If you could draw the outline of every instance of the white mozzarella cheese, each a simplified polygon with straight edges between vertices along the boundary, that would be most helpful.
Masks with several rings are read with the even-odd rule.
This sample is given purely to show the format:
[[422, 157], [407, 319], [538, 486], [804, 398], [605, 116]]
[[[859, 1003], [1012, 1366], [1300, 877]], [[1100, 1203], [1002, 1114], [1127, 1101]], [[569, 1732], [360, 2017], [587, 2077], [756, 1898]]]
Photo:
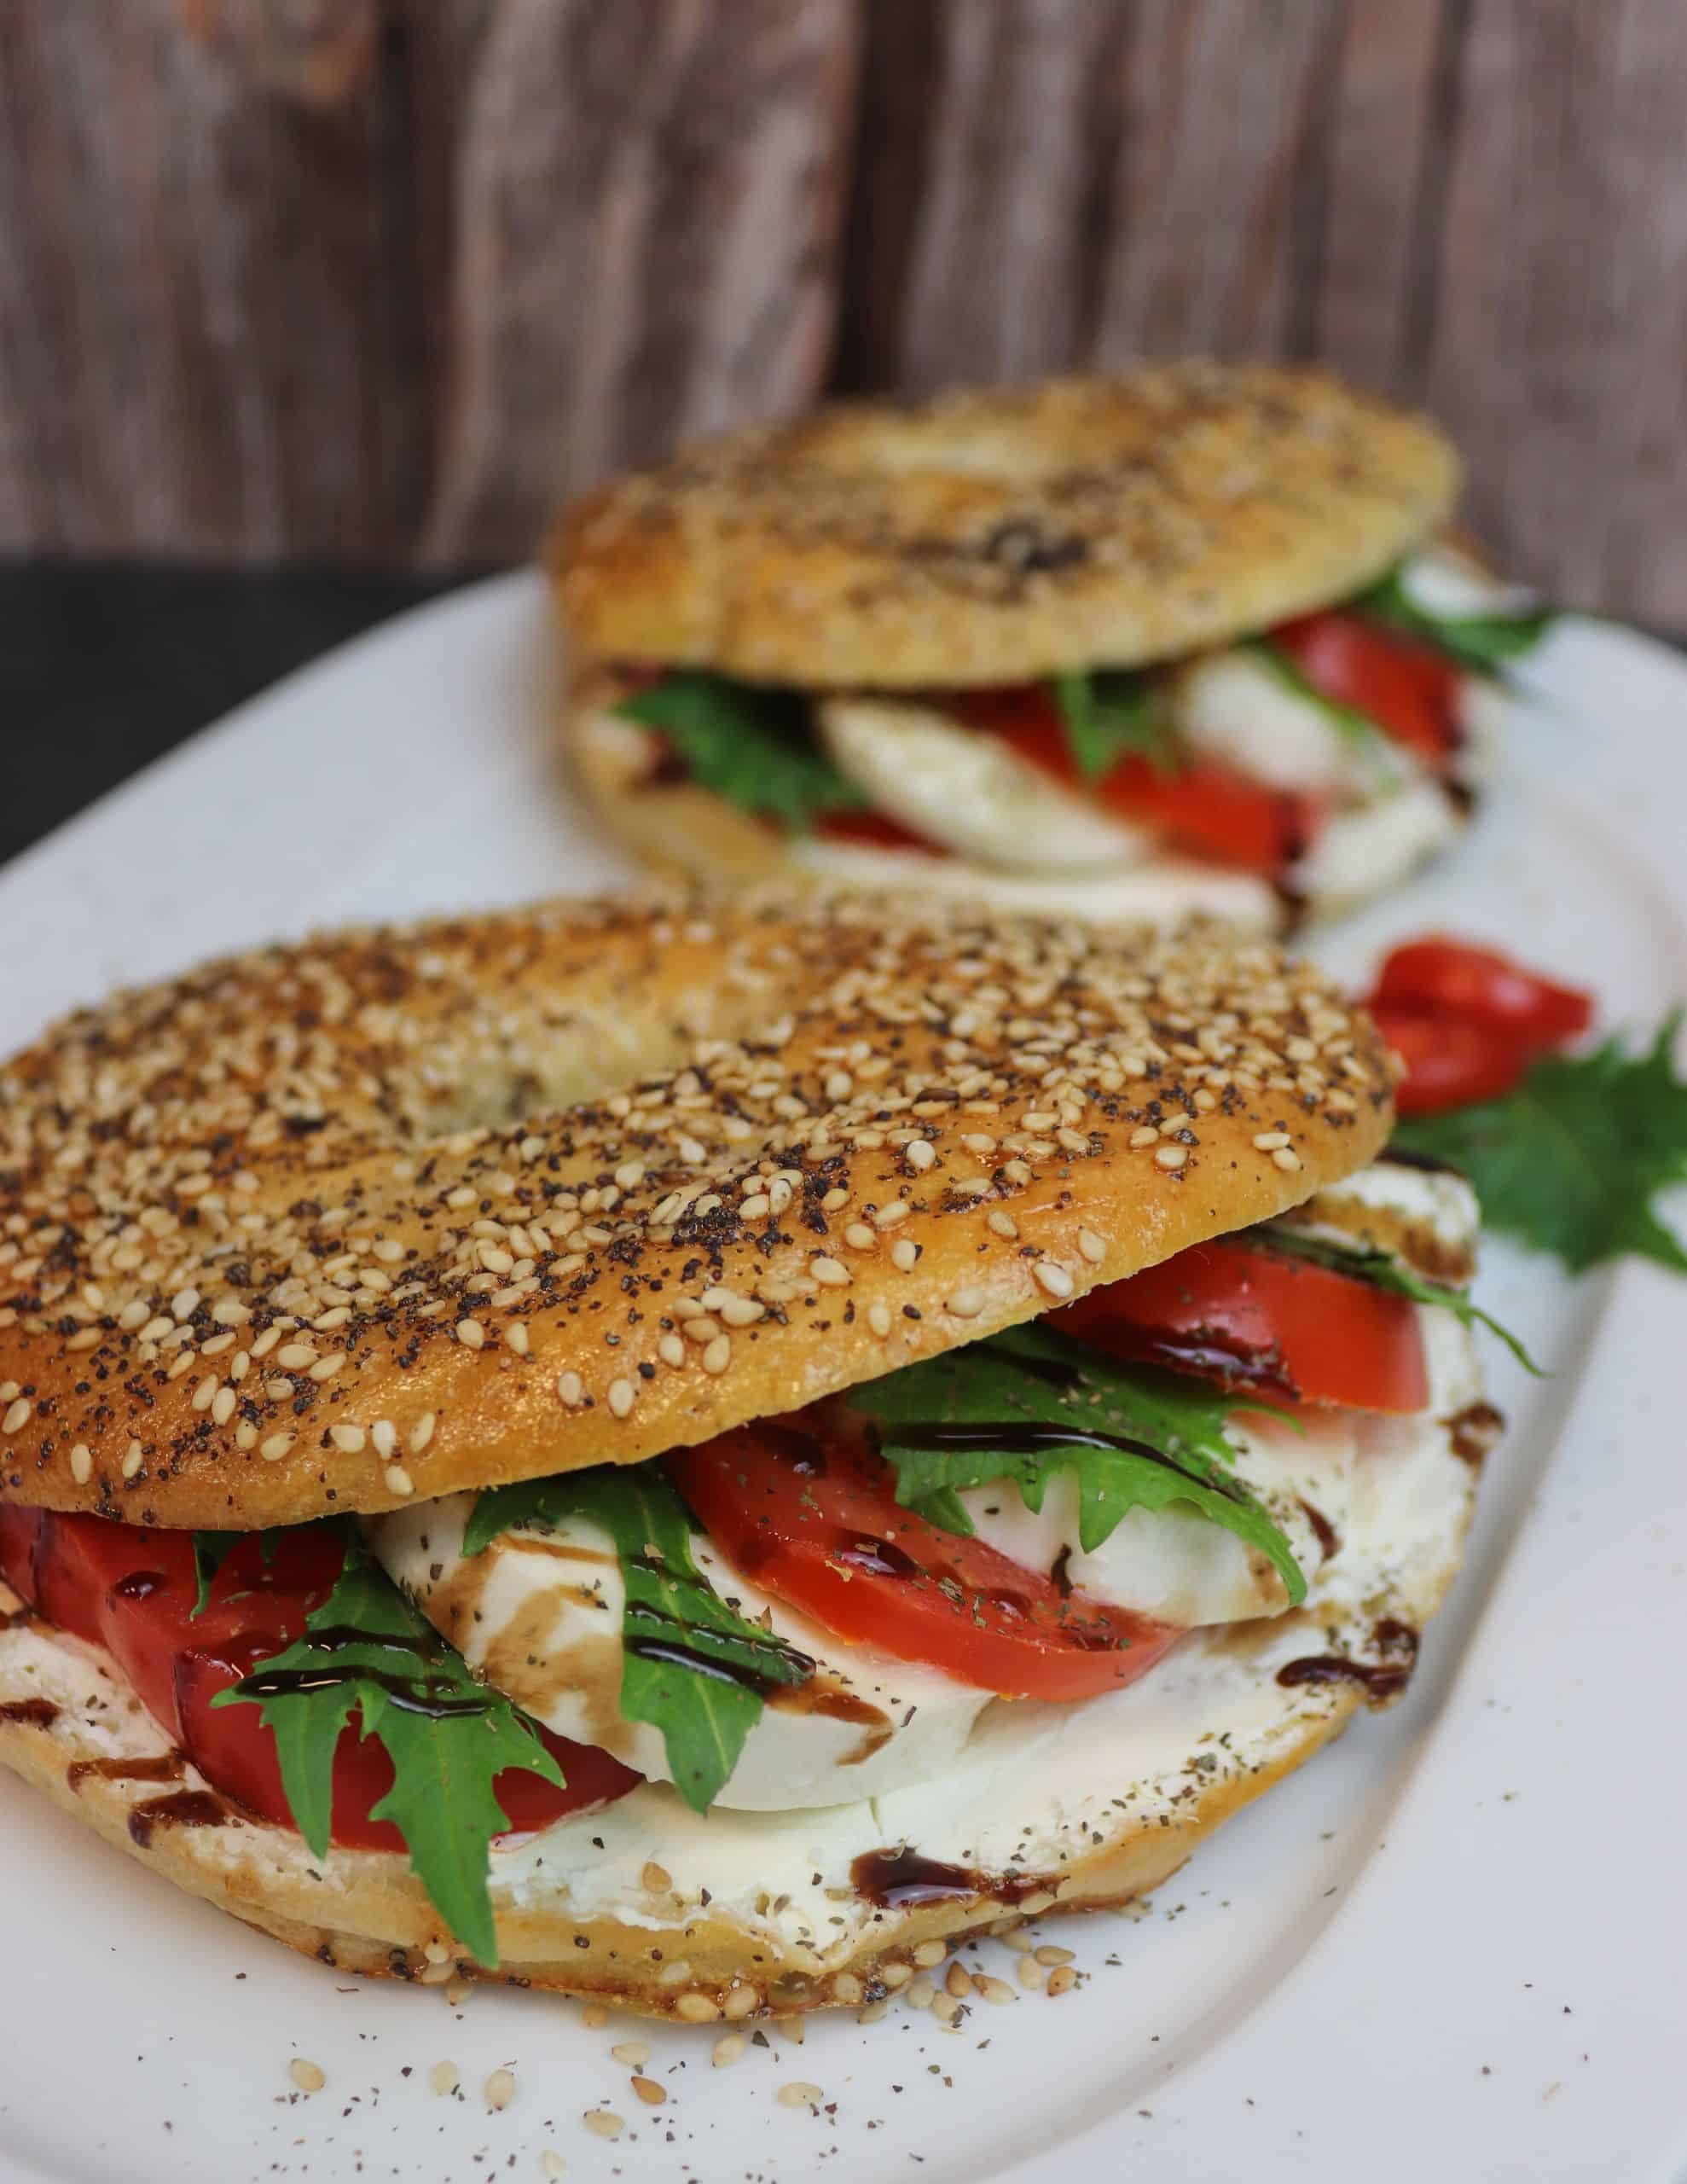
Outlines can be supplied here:
[[1174, 927], [1194, 915], [1213, 915], [1251, 932], [1276, 932], [1284, 923], [1284, 906], [1270, 883], [1256, 875], [1170, 855], [1158, 856], [1140, 865], [1103, 874], [1064, 876], [1000, 873], [969, 862], [872, 849], [808, 838], [791, 844], [793, 859], [815, 875], [855, 888], [903, 892], [912, 889], [974, 901], [1005, 910], [1077, 918], [1092, 924]]
[[1365, 1215], [1377, 1214], [1388, 1217], [1377, 1224], [1377, 1240], [1386, 1247], [1396, 1229], [1425, 1232], [1442, 1254], [1455, 1260], [1473, 1257], [1480, 1227], [1480, 1211], [1474, 1188], [1464, 1176], [1450, 1170], [1427, 1170], [1385, 1156], [1348, 1177], [1325, 1186], [1296, 1211], [1295, 1225], [1339, 1244], [1364, 1237]]
[[876, 809], [961, 857], [1004, 871], [1064, 874], [1111, 871], [1139, 863], [1153, 851], [1153, 835], [1116, 819], [1093, 801], [1069, 791], [998, 736], [966, 726], [928, 705], [851, 696], [817, 700], [814, 712], [820, 736], [839, 770]]
[[1422, 778], [1377, 802], [1342, 811], [1330, 818], [1290, 874], [1290, 885], [1317, 913], [1327, 913], [1375, 896], [1392, 887], [1458, 834], [1463, 822], [1454, 804], [1439, 783]]
[[1412, 604], [1425, 615], [1441, 620], [1522, 618], [1539, 607], [1539, 595], [1527, 588], [1503, 581], [1450, 543], [1443, 541], [1419, 551], [1402, 563], [1398, 575], [1400, 587]]
[[1412, 776], [1417, 770], [1407, 754], [1380, 734], [1346, 729], [1327, 710], [1301, 692], [1254, 650], [1242, 647], [1205, 655], [1179, 671], [1173, 681], [1173, 716], [1181, 742], [1191, 751], [1269, 787], [1340, 797], [1371, 796]]
[[[628, 1720], [620, 1705], [625, 1594], [618, 1558], [606, 1533], [584, 1520], [569, 1520], [553, 1531], [509, 1531], [473, 1559], [461, 1554], [463, 1530], [476, 1497], [466, 1493], [369, 1520], [368, 1530], [377, 1559], [476, 1669], [556, 1734], [604, 1748], [652, 1780], [672, 1780], [663, 1738], [651, 1724]], [[742, 1810], [790, 1809], [846, 1802], [942, 1772], [954, 1763], [989, 1694], [929, 1668], [894, 1660], [841, 1640], [746, 1582], [699, 1532], [692, 1547], [698, 1570], [749, 1619], [765, 1623], [816, 1664], [811, 1683], [768, 1700], [718, 1802]]]

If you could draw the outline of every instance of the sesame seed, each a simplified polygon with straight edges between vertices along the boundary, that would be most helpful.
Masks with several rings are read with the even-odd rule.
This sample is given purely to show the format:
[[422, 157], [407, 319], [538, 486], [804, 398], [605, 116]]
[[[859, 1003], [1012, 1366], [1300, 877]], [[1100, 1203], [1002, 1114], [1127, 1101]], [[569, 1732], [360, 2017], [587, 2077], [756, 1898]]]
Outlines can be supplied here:
[[425, 1413], [410, 1432], [407, 1443], [408, 1454], [418, 1455], [424, 1452], [433, 1438], [437, 1426], [437, 1414], [431, 1410]]
[[484, 1345], [486, 1331], [481, 1322], [471, 1317], [461, 1320], [455, 1324], [455, 1332], [457, 1340], [467, 1347], [478, 1350]]
[[1046, 1968], [1071, 1963], [1075, 1960], [1075, 1951], [1060, 1945], [1045, 1944], [1036, 1949], [1035, 1955], [1037, 1961]]
[[293, 2084], [299, 2091], [308, 2094], [313, 2094], [323, 2089], [327, 2082], [325, 2072], [317, 2064], [301, 2057], [294, 2057], [289, 2063], [289, 2075]]
[[1128, 1141], [1131, 1149], [1140, 1149], [1157, 1142], [1160, 1134], [1158, 1129], [1155, 1125], [1145, 1124], [1133, 1130]]
[[403, 1465], [394, 1462], [385, 1467], [383, 1476], [388, 1491], [396, 1496], [407, 1498], [415, 1493], [415, 1486], [411, 1476]]
[[85, 1443], [76, 1443], [70, 1451], [70, 1467], [72, 1478], [76, 1484], [84, 1485], [91, 1476], [92, 1464], [91, 1452]]
[[206, 1410], [209, 1408], [217, 1391], [218, 1384], [217, 1376], [212, 1375], [201, 1380], [195, 1388], [190, 1407], [196, 1411]]
[[582, 2118], [585, 2127], [597, 2136], [608, 2140], [618, 2139], [625, 2127], [624, 2119], [612, 2111], [600, 2108], [586, 2111]]
[[1106, 1255], [1106, 1246], [1102, 1238], [1093, 1230], [1085, 1228], [1079, 1230], [1077, 1240], [1079, 1249], [1084, 1258], [1092, 1264], [1099, 1264], [1104, 1261]]
[[710, 1998], [698, 1993], [688, 1993], [680, 1996], [675, 2005], [675, 2014], [688, 2022], [699, 2023], [716, 2020], [722, 2013], [719, 2007]]
[[746, 2051], [746, 2042], [742, 2035], [729, 2034], [722, 2036], [715, 2043], [711, 2055], [712, 2066], [717, 2069], [728, 2067], [740, 2060]]
[[617, 1419], [624, 1419], [633, 1408], [636, 1393], [633, 1382], [624, 1378], [617, 1378], [610, 1383], [606, 1394], [607, 1407]]
[[290, 1371], [304, 1370], [315, 1363], [318, 1354], [313, 1346], [302, 1344], [287, 1344], [278, 1349], [275, 1354], [275, 1361], [278, 1365]]
[[948, 1995], [957, 2000], [969, 2000], [973, 1991], [971, 1975], [958, 1958], [951, 1960], [943, 1984]]
[[210, 1408], [211, 1415], [214, 1423], [219, 1426], [226, 1426], [234, 1414], [239, 1400], [233, 1388], [224, 1386], [217, 1391], [212, 1398]]
[[343, 1453], [354, 1454], [361, 1452], [366, 1445], [367, 1437], [363, 1428], [351, 1424], [338, 1424], [330, 1428], [330, 1438], [333, 1445]]
[[396, 1452], [397, 1439], [396, 1427], [391, 1420], [383, 1418], [376, 1420], [370, 1430], [370, 1438], [375, 1454], [384, 1461], [391, 1460]]
[[539, 2156], [541, 2175], [553, 2184], [565, 2174], [565, 2164], [562, 2156], [551, 2149], [542, 2149]]
[[565, 1406], [571, 1409], [579, 1407], [583, 1401], [584, 1391], [581, 1376], [577, 1372], [567, 1371], [559, 1376], [556, 1385], [557, 1395]]
[[432, 2092], [437, 2095], [449, 2095], [456, 2090], [460, 2082], [460, 2076], [457, 2066], [449, 2060], [441, 2060], [432, 2065], [429, 2073], [429, 2081]]
[[814, 1279], [824, 1285], [835, 1287], [846, 1285], [852, 1280], [848, 1268], [835, 1258], [822, 1255], [815, 1258], [810, 1263], [809, 1272]]
[[525, 1324], [518, 1322], [508, 1328], [505, 1338], [507, 1345], [514, 1354], [525, 1357], [530, 1354], [530, 1336], [528, 1328]]
[[0, 1430], [9, 1435], [14, 1434], [26, 1423], [32, 1412], [32, 1404], [29, 1399], [20, 1396], [11, 1403], [0, 1420]]
[[916, 1139], [910, 1141], [904, 1149], [904, 1155], [910, 1167], [922, 1172], [928, 1170], [934, 1165], [936, 1158], [935, 1149], [929, 1141], [923, 1139]]
[[338, 1374], [347, 1362], [346, 1352], [337, 1352], [319, 1360], [310, 1370], [309, 1378], [318, 1384], [323, 1383]]
[[923, 2010], [930, 2009], [937, 1990], [933, 1980], [926, 1973], [919, 1973], [913, 1978], [906, 1989], [906, 1998], [913, 2009]]
[[682, 1986], [692, 1976], [692, 1966], [687, 1960], [673, 1960], [665, 1964], [658, 1975], [658, 1984], [666, 1986]]
[[889, 1336], [892, 1324], [891, 1316], [888, 1307], [881, 1302], [875, 1302], [868, 1307], [867, 1316], [869, 1327], [873, 1334], [881, 1339]]
[[896, 1200], [876, 1210], [872, 1217], [875, 1225], [881, 1229], [898, 1225], [907, 1217], [910, 1209], [904, 1201]]
[[1252, 1141], [1255, 1149], [1265, 1152], [1271, 1152], [1289, 1147], [1291, 1141], [1289, 1132], [1279, 1130], [1268, 1130], [1255, 1134]]
[[1181, 1169], [1185, 1165], [1187, 1157], [1186, 1147], [1175, 1144], [1163, 1144], [1158, 1147], [1155, 1154], [1156, 1163], [1162, 1169], [1173, 1171]]
[[977, 1316], [984, 1309], [985, 1295], [983, 1288], [974, 1286], [967, 1286], [953, 1292], [947, 1301], [948, 1310], [956, 1316], [965, 1318]]
[[653, 2106], [663, 2105], [668, 2098], [665, 2090], [658, 2082], [636, 2074], [630, 2080], [631, 2088], [637, 2098], [646, 2106]]
[[1047, 1973], [1031, 1954], [1020, 1957], [1017, 1970], [1017, 1974], [1020, 1985], [1028, 1991], [1041, 1992], [1046, 1985]]
[[264, 1439], [258, 1446], [258, 1455], [265, 1461], [275, 1461], [285, 1456], [293, 1446], [295, 1437], [292, 1432], [284, 1432], [274, 1434]]
[[946, 2027], [954, 2028], [956, 2024], [961, 2007], [960, 2003], [954, 1994], [945, 1991], [935, 1994], [931, 2005], [931, 2013]]
[[1071, 1990], [1076, 1983], [1076, 1974], [1071, 1966], [1066, 1964], [1049, 1973], [1046, 1990], [1050, 1998], [1056, 1998]]
[[875, 1231], [865, 1223], [855, 1222], [846, 1227], [844, 1233], [844, 1240], [854, 1249], [865, 1251], [875, 1248], [878, 1240]]
[[792, 2081], [780, 2087], [776, 2096], [780, 2105], [791, 2108], [805, 2107], [817, 2113], [823, 2097], [821, 2088], [808, 2082]]
[[919, 1943], [913, 1952], [913, 1962], [921, 1967], [929, 1968], [942, 1962], [948, 1952], [944, 1944], [941, 1940], [932, 1939]]
[[741, 2020], [754, 2013], [760, 2005], [760, 1999], [755, 1988], [745, 1986], [734, 1989], [728, 1995], [722, 2006], [722, 2015], [728, 2020]]
[[994, 1234], [1009, 1240], [1016, 1240], [1019, 1233], [1017, 1224], [1013, 1217], [1000, 1207], [991, 1210], [987, 1217], [987, 1226]]
[[1048, 1259], [1040, 1259], [1033, 1264], [1034, 1277], [1041, 1287], [1052, 1296], [1060, 1298], [1071, 1297], [1075, 1287], [1073, 1277], [1067, 1269], [1058, 1263]]
[[1299, 1155], [1291, 1147], [1283, 1147], [1273, 1151], [1271, 1156], [1273, 1165], [1282, 1171], [1293, 1172], [1299, 1170], [1302, 1165]]
[[891, 1258], [894, 1264], [898, 1270], [907, 1274], [912, 1272], [917, 1264], [919, 1254], [919, 1248], [911, 1239], [897, 1239], [891, 1247]]
[[649, 1891], [664, 1893], [673, 1886], [671, 1876], [666, 1869], [653, 1861], [646, 1862], [641, 1870], [642, 1885]]
[[721, 1319], [730, 1327], [738, 1328], [753, 1324], [765, 1316], [766, 1308], [763, 1304], [754, 1298], [733, 1295], [726, 1297], [717, 1308]]
[[500, 2111], [508, 2106], [514, 2097], [516, 2090], [516, 2081], [513, 2072], [506, 2066], [493, 2071], [485, 2081], [484, 2096], [488, 2108]]

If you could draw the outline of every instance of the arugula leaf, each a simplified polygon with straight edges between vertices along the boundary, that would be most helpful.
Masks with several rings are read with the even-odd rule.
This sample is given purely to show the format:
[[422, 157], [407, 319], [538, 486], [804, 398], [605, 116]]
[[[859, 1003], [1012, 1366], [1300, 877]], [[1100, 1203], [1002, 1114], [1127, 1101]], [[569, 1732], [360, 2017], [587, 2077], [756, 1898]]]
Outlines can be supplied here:
[[191, 1536], [196, 1583], [196, 1600], [189, 1618], [196, 1618], [208, 1605], [211, 1588], [223, 1561], [246, 1535], [238, 1531], [198, 1531]]
[[807, 701], [796, 692], [758, 688], [699, 671], [677, 670], [619, 701], [616, 712], [659, 730], [681, 755], [697, 781], [746, 810], [770, 815], [791, 833], [807, 834], [817, 812], [861, 805], [863, 796], [833, 764], [811, 734]]
[[1476, 1188], [1487, 1225], [1558, 1257], [1573, 1274], [1630, 1252], [1687, 1274], [1687, 1249], [1651, 1210], [1655, 1193], [1687, 1179], [1687, 1083], [1676, 1075], [1671, 1057], [1684, 1013], [1677, 1008], [1664, 1022], [1649, 1049], [1631, 1056], [1614, 1037], [1587, 1055], [1540, 1059], [1510, 1095], [1439, 1116], [1413, 1118], [1397, 1125], [1398, 1141], [1462, 1168]]
[[503, 1531], [522, 1525], [554, 1526], [572, 1517], [586, 1519], [609, 1534], [619, 1557], [626, 1593], [621, 1711], [628, 1719], [648, 1722], [661, 1732], [675, 1786], [695, 1810], [706, 1811], [730, 1776], [771, 1687], [803, 1683], [814, 1673], [815, 1662], [769, 1631], [735, 1613], [696, 1570], [689, 1546], [695, 1527], [680, 1495], [659, 1470], [643, 1466], [602, 1467], [487, 1491], [478, 1499], [464, 1535], [464, 1554], [477, 1554]]
[[[1013, 1481], [1028, 1508], [1040, 1510], [1054, 1472], [1072, 1470], [1078, 1482], [1081, 1547], [1093, 1552], [1133, 1508], [1186, 1504], [1269, 1557], [1296, 1606], [1305, 1596], [1306, 1581], [1281, 1531], [1233, 1472], [1234, 1453], [1223, 1432], [1227, 1414], [1249, 1405], [1180, 1376], [1121, 1364], [1098, 1351], [1037, 1327], [1023, 1327], [908, 1367], [849, 1393], [850, 1404], [878, 1422], [883, 1454], [898, 1472], [897, 1500], [950, 1531], [969, 1536], [975, 1530], [959, 1496], [960, 1490], [1001, 1478]], [[1041, 1429], [1044, 1444], [1029, 1451], [1017, 1443], [1023, 1428]]]
[[1372, 745], [1383, 732], [1377, 723], [1359, 709], [1331, 699], [1312, 682], [1292, 655], [1269, 638], [1261, 638], [1237, 648], [1253, 657], [1297, 697], [1322, 712], [1350, 742], [1359, 746]]
[[1273, 1250], [1370, 1282], [1417, 1303], [1447, 1309], [1467, 1328], [1478, 1321], [1503, 1342], [1526, 1370], [1536, 1377], [1548, 1377], [1526, 1349], [1521, 1339], [1472, 1300], [1467, 1290], [1425, 1278], [1394, 1254], [1374, 1246], [1339, 1245], [1331, 1240], [1310, 1236], [1290, 1226], [1269, 1223], [1250, 1233]]
[[1403, 585], [1399, 566], [1350, 602], [1354, 610], [1423, 639], [1470, 671], [1499, 675], [1510, 662], [1531, 650], [1557, 618], [1555, 611], [1545, 606], [1515, 615], [1441, 617], [1430, 615], [1415, 603]]
[[1088, 779], [1099, 778], [1127, 754], [1145, 755], [1160, 772], [1174, 770], [1176, 763], [1171, 718], [1162, 687], [1155, 677], [1133, 671], [1100, 670], [1064, 673], [1053, 678], [1052, 687], [1070, 749], [1081, 772]]
[[519, 1709], [473, 1676], [466, 1664], [368, 1556], [356, 1534], [347, 1533], [344, 1567], [329, 1598], [307, 1618], [306, 1635], [213, 1700], [213, 1705], [257, 1702], [275, 1735], [283, 1786], [294, 1821], [315, 1856], [328, 1854], [332, 1813], [333, 1759], [338, 1740], [356, 1711], [363, 1737], [375, 1736], [393, 1762], [394, 1785], [369, 1815], [394, 1822], [432, 1902], [455, 1936], [490, 1969], [498, 1958], [488, 1880], [490, 1842], [509, 1823], [494, 1793], [496, 1776], [519, 1769], [561, 1786], [559, 1766]]

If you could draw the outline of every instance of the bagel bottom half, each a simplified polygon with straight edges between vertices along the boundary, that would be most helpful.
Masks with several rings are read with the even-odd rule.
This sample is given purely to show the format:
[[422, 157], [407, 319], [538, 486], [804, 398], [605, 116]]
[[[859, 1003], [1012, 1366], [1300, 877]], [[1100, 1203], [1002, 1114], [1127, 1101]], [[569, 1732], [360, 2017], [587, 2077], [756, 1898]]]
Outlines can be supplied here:
[[1403, 1687], [1422, 1628], [1456, 1571], [1475, 1484], [1449, 1422], [1424, 1416], [1373, 1457], [1341, 1553], [1313, 1582], [1305, 1607], [1282, 1617], [1191, 1634], [1151, 1674], [1124, 1689], [1076, 1706], [1003, 1701], [988, 1709], [958, 1767], [942, 1780], [846, 1806], [795, 1813], [692, 1812], [668, 1786], [653, 1784], [494, 1849], [491, 1882], [501, 1955], [495, 1970], [466, 1959], [400, 1854], [339, 1849], [316, 1861], [294, 1833], [240, 1815], [210, 1793], [103, 1654], [22, 1613], [0, 1635], [0, 1757], [74, 1815], [181, 1887], [338, 1968], [426, 1981], [478, 1975], [586, 1996], [650, 2015], [699, 2023], [868, 2001], [907, 1983], [919, 1949], [1016, 1916], [1127, 1902], [1162, 1883], [1217, 1825], [1302, 1763], [1345, 1726], [1363, 1699], [1386, 1699]]

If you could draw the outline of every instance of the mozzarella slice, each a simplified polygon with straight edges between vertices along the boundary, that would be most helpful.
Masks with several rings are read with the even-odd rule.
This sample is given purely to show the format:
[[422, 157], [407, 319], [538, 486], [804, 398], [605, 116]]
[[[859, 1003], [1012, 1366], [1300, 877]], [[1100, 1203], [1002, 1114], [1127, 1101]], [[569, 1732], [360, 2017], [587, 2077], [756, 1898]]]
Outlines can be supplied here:
[[1172, 714], [1180, 741], [1188, 749], [1269, 787], [1343, 798], [1373, 797], [1413, 777], [1417, 770], [1408, 754], [1381, 733], [1344, 728], [1328, 710], [1299, 690], [1255, 650], [1241, 647], [1204, 655], [1178, 671], [1173, 679]]
[[1194, 915], [1211, 915], [1252, 932], [1275, 932], [1284, 925], [1284, 904], [1269, 882], [1255, 875], [1171, 855], [1158, 856], [1139, 865], [1102, 874], [1064, 876], [1000, 873], [966, 862], [805, 839], [791, 843], [791, 856], [807, 870], [852, 888], [903, 892], [913, 889], [971, 900], [1003, 909], [1078, 918], [1087, 922], [1174, 927]]
[[[603, 1747], [653, 1780], [672, 1780], [663, 1737], [651, 1724], [628, 1720], [620, 1707], [625, 1594], [618, 1557], [607, 1534], [586, 1520], [569, 1520], [553, 1531], [511, 1531], [472, 1559], [462, 1555], [463, 1532], [476, 1496], [455, 1495], [368, 1522], [376, 1558], [478, 1671], [559, 1735]], [[811, 1682], [769, 1699], [717, 1804], [748, 1812], [819, 1807], [872, 1796], [903, 1782], [929, 1779], [953, 1765], [989, 1694], [925, 1667], [897, 1661], [838, 1639], [746, 1582], [700, 1532], [691, 1542], [697, 1569], [748, 1619], [762, 1622], [816, 1663]]]
[[1447, 844], [1460, 832], [1463, 816], [1440, 783], [1423, 777], [1375, 803], [1340, 812], [1330, 818], [1290, 874], [1290, 886], [1318, 914], [1327, 914], [1380, 894], [1404, 880], [1415, 868]]
[[880, 811], [960, 856], [1004, 871], [1070, 874], [1127, 868], [1152, 853], [1152, 834], [1116, 820], [1092, 801], [1068, 791], [997, 736], [964, 725], [930, 706], [853, 696], [819, 700], [814, 708], [818, 733], [841, 773]]
[[1423, 614], [1435, 619], [1520, 619], [1539, 607], [1539, 595], [1525, 587], [1502, 581], [1472, 557], [1443, 540], [1411, 556], [1400, 565], [1398, 581], [1408, 601]]

